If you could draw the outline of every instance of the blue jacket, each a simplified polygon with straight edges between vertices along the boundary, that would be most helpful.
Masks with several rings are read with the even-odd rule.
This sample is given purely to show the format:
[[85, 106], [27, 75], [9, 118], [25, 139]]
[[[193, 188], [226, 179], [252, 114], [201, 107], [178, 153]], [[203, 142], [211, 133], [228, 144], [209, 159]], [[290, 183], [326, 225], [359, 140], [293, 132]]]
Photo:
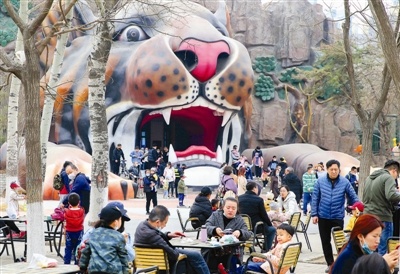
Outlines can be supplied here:
[[340, 175], [335, 181], [334, 181], [333, 185], [327, 175], [319, 178], [315, 184], [314, 189], [312, 196], [312, 200], [311, 213], [312, 217], [316, 216], [320, 218], [329, 219], [336, 219], [340, 220], [344, 219], [345, 205], [345, 197], [347, 196], [348, 200], [348, 204], [351, 205], [358, 201], [358, 198], [353, 188], [348, 180]]

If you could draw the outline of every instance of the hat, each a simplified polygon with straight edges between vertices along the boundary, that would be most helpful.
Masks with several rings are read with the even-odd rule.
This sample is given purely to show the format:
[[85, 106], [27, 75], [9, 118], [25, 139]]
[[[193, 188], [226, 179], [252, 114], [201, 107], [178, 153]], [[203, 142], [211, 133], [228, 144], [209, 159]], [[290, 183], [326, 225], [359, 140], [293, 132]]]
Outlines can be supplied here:
[[106, 222], [110, 223], [122, 217], [122, 213], [117, 206], [110, 207], [106, 206], [101, 211], [98, 217]]
[[208, 187], [203, 187], [201, 190], [201, 194], [205, 196], [206, 196], [212, 193], [211, 189]]
[[18, 185], [15, 181], [11, 183], [10, 186], [11, 189], [15, 189], [21, 186], [19, 184]]
[[353, 209], [357, 209], [361, 212], [363, 212], [364, 208], [364, 204], [361, 202], [356, 202], [352, 205], [347, 207], [349, 208], [353, 210]]
[[118, 208], [121, 212], [122, 213], [122, 217], [125, 221], [129, 221], [131, 220], [127, 214], [127, 210], [124, 209], [124, 205], [120, 202], [116, 201], [112, 202], [110, 202], [105, 206], [108, 207], [118, 207]]

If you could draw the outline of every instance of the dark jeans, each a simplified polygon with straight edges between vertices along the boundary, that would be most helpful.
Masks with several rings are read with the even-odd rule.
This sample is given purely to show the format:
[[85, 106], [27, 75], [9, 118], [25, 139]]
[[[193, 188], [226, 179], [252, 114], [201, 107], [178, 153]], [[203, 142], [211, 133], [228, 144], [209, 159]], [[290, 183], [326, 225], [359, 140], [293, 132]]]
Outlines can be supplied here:
[[115, 160], [113, 160], [112, 163], [111, 168], [111, 172], [115, 174], [115, 175], [119, 175], [120, 161], [115, 162]]
[[168, 183], [168, 192], [171, 197], [175, 196], [174, 195], [174, 189], [175, 183], [176, 182], [172, 181]]
[[145, 193], [146, 195], [146, 212], [151, 212], [149, 211], [150, 205], [150, 201], [154, 202], [153, 203], [153, 209], [156, 205], [157, 207], [157, 192], [147, 192]]
[[183, 205], [184, 195], [185, 197], [184, 193], [178, 193], [179, 205], [179, 206], [183, 206]]
[[255, 177], [259, 177], [260, 179], [262, 172], [262, 168], [258, 166], [255, 166]]
[[338, 226], [342, 228], [343, 229], [344, 220], [334, 219], [327, 219], [319, 218], [318, 223], [319, 232], [321, 240], [324, 255], [326, 262], [328, 266], [332, 265], [334, 261], [331, 243], [331, 229]]
[[180, 177], [176, 178], [175, 179], [174, 187], [175, 189], [175, 196], [177, 199], [178, 195], [178, 189], [177, 191], [178, 184], [180, 180]]
[[312, 195], [312, 193], [308, 192], [304, 192], [303, 195], [303, 211], [304, 215], [306, 215], [308, 210], [307, 207], [307, 206], [309, 203], [311, 207]]
[[78, 264], [78, 261], [76, 260], [75, 253], [77, 247], [80, 243], [83, 235], [83, 231], [73, 232], [66, 231], [65, 246], [64, 264], [70, 264], [72, 259], [74, 260], [75, 264]]
[[264, 225], [264, 239], [265, 237], [264, 246], [264, 250], [269, 251], [271, 248], [276, 235], [276, 230], [274, 226], [269, 226], [265, 224]]

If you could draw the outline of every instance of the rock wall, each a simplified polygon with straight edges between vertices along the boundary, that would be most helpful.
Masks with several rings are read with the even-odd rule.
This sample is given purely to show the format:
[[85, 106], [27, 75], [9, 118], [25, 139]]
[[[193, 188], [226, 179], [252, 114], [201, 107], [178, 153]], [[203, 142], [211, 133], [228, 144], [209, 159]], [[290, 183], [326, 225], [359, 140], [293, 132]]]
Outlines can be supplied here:
[[[233, 37], [243, 43], [247, 48], [253, 61], [256, 57], [267, 56], [274, 56], [277, 60], [277, 66], [281, 69], [297, 66], [312, 65], [315, 59], [315, 50], [323, 43], [329, 43], [332, 39], [332, 35], [335, 31], [334, 26], [324, 13], [321, 4], [310, 4], [307, 0], [287, 1], [276, 1], [264, 4], [256, 1], [236, 0], [227, 0], [228, 10], [230, 15]], [[358, 120], [353, 110], [343, 107], [333, 107], [326, 104], [318, 104], [314, 102], [311, 108], [312, 114], [309, 143], [316, 145], [324, 149], [339, 151], [354, 155], [354, 148], [360, 143], [357, 136]], [[258, 145], [264, 147], [280, 145], [301, 141], [291, 127], [288, 112], [288, 103], [277, 96], [272, 100], [264, 103], [259, 98], [253, 97], [252, 134], [248, 147], [254, 147]], [[214, 11], [217, 7], [216, 1], [202, 1], [197, 2]], [[291, 97], [290, 105], [292, 106], [295, 99]]]

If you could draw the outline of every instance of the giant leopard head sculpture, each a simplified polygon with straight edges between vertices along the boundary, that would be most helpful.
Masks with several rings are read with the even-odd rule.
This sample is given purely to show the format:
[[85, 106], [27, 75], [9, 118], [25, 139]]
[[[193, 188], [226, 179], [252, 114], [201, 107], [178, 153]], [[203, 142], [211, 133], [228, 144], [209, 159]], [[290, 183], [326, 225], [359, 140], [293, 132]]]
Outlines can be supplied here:
[[[232, 145], [240, 145], [248, 131], [251, 112], [251, 93], [253, 85], [253, 73], [250, 57], [245, 47], [237, 41], [229, 37], [228, 19], [224, 2], [214, 14], [202, 6], [192, 2], [184, 1], [146, 2], [128, 1], [114, 17], [115, 26], [112, 47], [106, 69], [106, 93], [107, 115], [110, 151], [112, 151], [117, 143], [121, 143], [126, 154], [134, 150], [135, 146], [150, 146], [155, 143], [162, 146], [170, 146], [169, 159], [172, 163], [183, 162], [188, 166], [187, 173], [195, 170], [202, 172], [209, 167], [208, 174], [217, 174], [219, 165], [223, 162], [229, 162], [230, 152]], [[88, 109], [85, 103], [88, 97], [87, 59], [91, 49], [91, 32], [72, 34], [65, 56], [55, 106], [55, 123], [50, 140], [60, 144], [65, 143], [72, 143], [91, 153], [91, 142]], [[75, 22], [86, 23], [96, 19], [88, 6], [82, 1], [75, 10]], [[217, 184], [213, 180], [205, 183], [203, 178], [196, 183], [192, 180], [199, 175], [188, 176], [188, 185]]]

